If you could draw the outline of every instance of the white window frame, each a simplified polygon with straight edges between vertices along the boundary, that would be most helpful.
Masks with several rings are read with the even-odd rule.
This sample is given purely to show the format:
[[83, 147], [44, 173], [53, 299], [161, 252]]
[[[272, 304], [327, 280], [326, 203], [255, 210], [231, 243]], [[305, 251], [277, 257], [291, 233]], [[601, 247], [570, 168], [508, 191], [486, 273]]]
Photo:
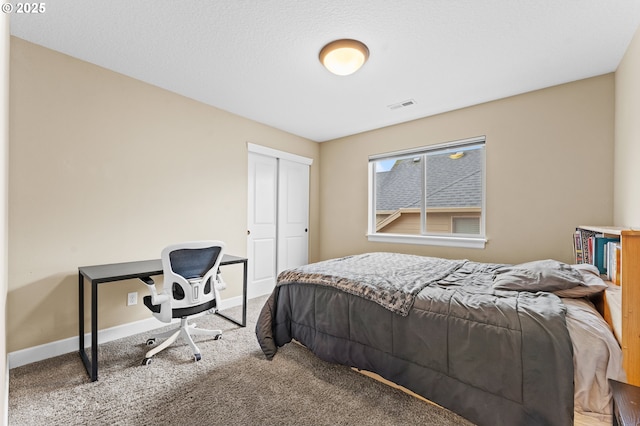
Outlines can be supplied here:
[[[486, 214], [486, 136], [472, 138], [400, 151], [373, 155], [369, 156], [368, 179], [368, 228], [367, 235], [368, 241], [375, 242], [445, 246], [449, 247], [472, 248], [484, 249], [487, 241], [485, 230]], [[382, 233], [376, 232], [376, 200], [375, 173], [376, 161], [390, 158], [424, 154], [428, 152], [451, 149], [478, 144], [485, 144], [482, 172], [482, 211], [480, 219], [480, 234], [476, 236], [464, 235], [445, 235], [424, 233], [420, 235], [414, 234], [404, 234]]]

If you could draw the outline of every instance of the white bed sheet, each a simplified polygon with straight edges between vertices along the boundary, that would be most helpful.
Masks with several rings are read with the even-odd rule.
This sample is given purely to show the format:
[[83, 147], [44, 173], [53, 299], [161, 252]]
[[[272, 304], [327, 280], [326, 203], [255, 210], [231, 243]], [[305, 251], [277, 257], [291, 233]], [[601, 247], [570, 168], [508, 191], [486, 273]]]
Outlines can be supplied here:
[[574, 398], [575, 412], [601, 422], [612, 424], [612, 411], [611, 392], [607, 380], [612, 379], [622, 381], [626, 381], [626, 375], [622, 367], [622, 351], [609, 326], [591, 303], [584, 299], [578, 299], [562, 298], [567, 310], [567, 325], [572, 341], [574, 353], [574, 375], [575, 389]]

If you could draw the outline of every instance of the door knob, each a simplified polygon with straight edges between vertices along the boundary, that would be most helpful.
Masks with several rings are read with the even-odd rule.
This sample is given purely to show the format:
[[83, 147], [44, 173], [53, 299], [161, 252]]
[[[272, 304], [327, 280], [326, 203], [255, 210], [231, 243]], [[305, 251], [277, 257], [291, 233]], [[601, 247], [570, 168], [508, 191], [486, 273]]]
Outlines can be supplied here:
[[249, 230], [247, 230], [247, 235], [250, 235], [251, 231]]

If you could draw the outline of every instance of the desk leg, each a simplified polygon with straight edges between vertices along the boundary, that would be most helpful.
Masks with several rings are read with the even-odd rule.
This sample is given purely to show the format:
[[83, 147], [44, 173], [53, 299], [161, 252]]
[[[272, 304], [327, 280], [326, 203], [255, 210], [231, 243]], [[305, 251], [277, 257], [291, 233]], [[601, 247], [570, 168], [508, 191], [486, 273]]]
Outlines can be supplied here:
[[78, 289], [79, 299], [78, 303], [79, 311], [79, 350], [81, 357], [86, 366], [83, 355], [87, 356], [84, 350], [84, 277], [80, 272], [78, 275]]
[[91, 381], [97, 381], [98, 377], [98, 305], [98, 283], [92, 281], [91, 305], [91, 346], [92, 362]]
[[92, 300], [91, 315], [91, 359], [88, 358], [85, 347], [84, 328], [84, 316], [85, 312], [84, 305], [84, 277], [79, 272], [79, 285], [78, 289], [79, 299], [79, 349], [79, 353], [86, 370], [90, 377], [91, 381], [96, 381], [97, 377], [98, 365], [97, 361], [98, 357], [97, 352], [98, 349], [97, 340], [98, 335], [97, 330], [97, 283], [91, 282], [91, 296]]
[[242, 322], [242, 326], [245, 327], [247, 322], [247, 285], [248, 265], [248, 261], [243, 262], [243, 307]]
[[248, 261], [245, 260], [243, 263], [243, 301], [242, 320], [240, 321], [218, 311], [216, 311], [216, 314], [242, 327], [246, 327], [247, 321], [246, 322], [247, 312], [247, 281], [248, 265]]

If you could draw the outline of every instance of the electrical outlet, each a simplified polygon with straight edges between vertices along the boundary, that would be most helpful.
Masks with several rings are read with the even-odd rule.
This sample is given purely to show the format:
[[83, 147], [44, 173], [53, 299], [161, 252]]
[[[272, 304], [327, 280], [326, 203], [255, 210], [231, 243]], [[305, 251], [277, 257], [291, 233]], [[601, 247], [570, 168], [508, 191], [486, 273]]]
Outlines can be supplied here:
[[137, 303], [137, 296], [138, 296], [137, 292], [130, 292], [132, 293], [128, 293], [127, 302], [127, 306], [136, 305]]

